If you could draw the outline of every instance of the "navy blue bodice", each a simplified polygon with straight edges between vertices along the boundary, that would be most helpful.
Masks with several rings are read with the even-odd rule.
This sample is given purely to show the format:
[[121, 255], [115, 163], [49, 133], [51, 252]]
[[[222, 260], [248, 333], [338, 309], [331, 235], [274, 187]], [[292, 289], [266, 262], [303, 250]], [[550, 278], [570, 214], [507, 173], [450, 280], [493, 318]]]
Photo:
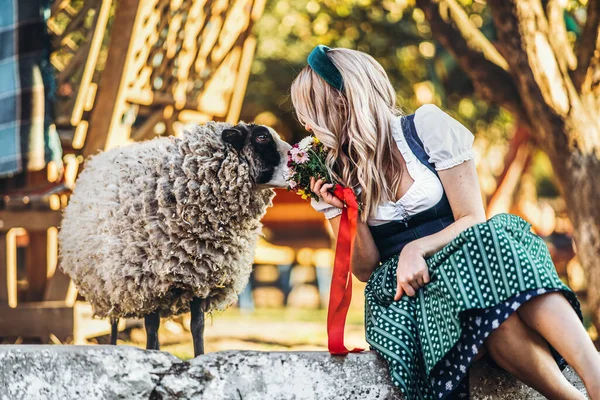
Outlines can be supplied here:
[[[398, 254], [407, 243], [418, 238], [436, 233], [452, 223], [454, 219], [445, 191], [437, 204], [427, 209], [400, 221], [393, 221], [380, 225], [369, 227], [379, 253], [381, 262], [394, 255]], [[429, 168], [439, 178], [433, 164], [429, 163], [428, 156], [420, 139], [417, 134], [414, 122], [414, 113], [402, 118], [402, 132], [409, 147], [419, 161]]]

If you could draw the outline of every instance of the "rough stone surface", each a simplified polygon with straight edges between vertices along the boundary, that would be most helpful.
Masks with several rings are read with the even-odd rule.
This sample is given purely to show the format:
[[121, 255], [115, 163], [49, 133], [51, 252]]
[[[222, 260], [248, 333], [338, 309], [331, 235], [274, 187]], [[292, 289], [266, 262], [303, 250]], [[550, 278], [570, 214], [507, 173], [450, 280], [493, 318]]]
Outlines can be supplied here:
[[181, 361], [167, 353], [156, 351], [143, 351], [132, 347], [122, 346], [117, 349], [109, 346], [85, 346], [20, 345], [16, 346], [0, 346], [0, 396], [1, 400], [31, 399], [148, 399], [164, 374]]
[[[470, 386], [471, 398], [475, 399], [514, 400], [528, 399], [542, 400], [546, 398], [534, 390], [522, 383], [512, 376], [498, 369], [491, 366], [486, 361], [480, 361], [471, 369]], [[579, 377], [571, 367], [567, 367], [563, 372], [569, 382], [571, 382], [578, 390], [587, 395], [585, 388]]]
[[[231, 351], [210, 353], [187, 362], [161, 351], [146, 351], [127, 346], [21, 346], [0, 346], [0, 400], [31, 399], [215, 399], [295, 399], [400, 399], [399, 393], [390, 381], [385, 362], [372, 351], [340, 357], [332, 356], [325, 352], [277, 352]], [[472, 399], [542, 399], [542, 396], [481, 361], [473, 369], [471, 380]], [[575, 373], [567, 368], [566, 377], [584, 392], [583, 386]]]

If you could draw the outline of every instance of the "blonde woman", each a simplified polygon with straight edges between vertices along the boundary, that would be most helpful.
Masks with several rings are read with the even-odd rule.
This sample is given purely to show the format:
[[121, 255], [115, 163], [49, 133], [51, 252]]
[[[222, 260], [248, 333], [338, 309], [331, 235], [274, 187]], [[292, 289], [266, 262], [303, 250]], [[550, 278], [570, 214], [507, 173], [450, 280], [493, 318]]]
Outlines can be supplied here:
[[[473, 135], [464, 126], [434, 105], [422, 105], [413, 115], [403, 116], [397, 107], [395, 91], [381, 65], [368, 54], [347, 49], [331, 49], [320, 45], [310, 53], [307, 65], [292, 83], [291, 98], [300, 122], [330, 150], [328, 164], [336, 181], [355, 189], [364, 205], [358, 227], [351, 265], [353, 274], [367, 285], [365, 291], [365, 311], [366, 339], [370, 346], [387, 360], [392, 379], [408, 399], [464, 398], [468, 396], [468, 368], [485, 353], [498, 365], [550, 399], [585, 399], [564, 377], [560, 371], [568, 362], [585, 382], [590, 399], [600, 399], [600, 358], [582, 324], [579, 304], [573, 292], [560, 281], [542, 240], [530, 231], [530, 224], [516, 215], [500, 214], [486, 221], [472, 151]], [[312, 205], [324, 214], [337, 234], [343, 203], [330, 192], [332, 185], [312, 178], [311, 189], [322, 197]]]

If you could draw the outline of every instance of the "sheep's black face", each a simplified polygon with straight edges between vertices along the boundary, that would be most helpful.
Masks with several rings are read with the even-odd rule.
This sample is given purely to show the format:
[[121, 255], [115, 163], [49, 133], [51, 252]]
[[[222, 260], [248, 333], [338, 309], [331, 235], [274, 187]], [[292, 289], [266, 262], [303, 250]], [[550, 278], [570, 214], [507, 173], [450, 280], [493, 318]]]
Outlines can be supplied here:
[[250, 165], [251, 169], [251, 174], [258, 188], [279, 187], [287, 187], [285, 176], [287, 172], [287, 153], [291, 146], [280, 138], [276, 132], [267, 126], [251, 124], [240, 123], [232, 128], [223, 130], [222, 135], [223, 140], [228, 143], [245, 157]]

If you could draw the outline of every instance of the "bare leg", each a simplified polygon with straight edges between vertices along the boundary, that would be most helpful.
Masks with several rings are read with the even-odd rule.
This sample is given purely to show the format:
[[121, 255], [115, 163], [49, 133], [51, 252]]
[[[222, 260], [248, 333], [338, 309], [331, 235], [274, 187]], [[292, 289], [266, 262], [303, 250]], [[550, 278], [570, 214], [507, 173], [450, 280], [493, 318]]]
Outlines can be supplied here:
[[158, 311], [145, 316], [145, 326], [147, 337], [147, 344], [146, 349], [159, 350], [158, 329], [160, 325], [160, 315]]
[[561, 293], [555, 292], [538, 296], [523, 304], [518, 310], [519, 315], [526, 324], [546, 339], [576, 371], [584, 382], [589, 395], [592, 400], [600, 400], [600, 357], [577, 315], [565, 297]]
[[110, 344], [112, 345], [116, 345], [117, 343], [118, 329], [119, 318], [110, 318], [111, 328], [111, 333]]
[[204, 341], [203, 337], [204, 331], [204, 315], [206, 308], [206, 300], [201, 298], [196, 297], [191, 300], [190, 304], [191, 316], [191, 325], [190, 327], [193, 338], [194, 348], [194, 354], [196, 358], [196, 356], [204, 354]]
[[517, 313], [514, 313], [488, 337], [484, 343], [490, 355], [498, 365], [520, 380], [538, 391], [548, 399], [585, 399], [585, 396], [570, 384], [561, 372], [552, 356], [546, 341], [523, 322]]

